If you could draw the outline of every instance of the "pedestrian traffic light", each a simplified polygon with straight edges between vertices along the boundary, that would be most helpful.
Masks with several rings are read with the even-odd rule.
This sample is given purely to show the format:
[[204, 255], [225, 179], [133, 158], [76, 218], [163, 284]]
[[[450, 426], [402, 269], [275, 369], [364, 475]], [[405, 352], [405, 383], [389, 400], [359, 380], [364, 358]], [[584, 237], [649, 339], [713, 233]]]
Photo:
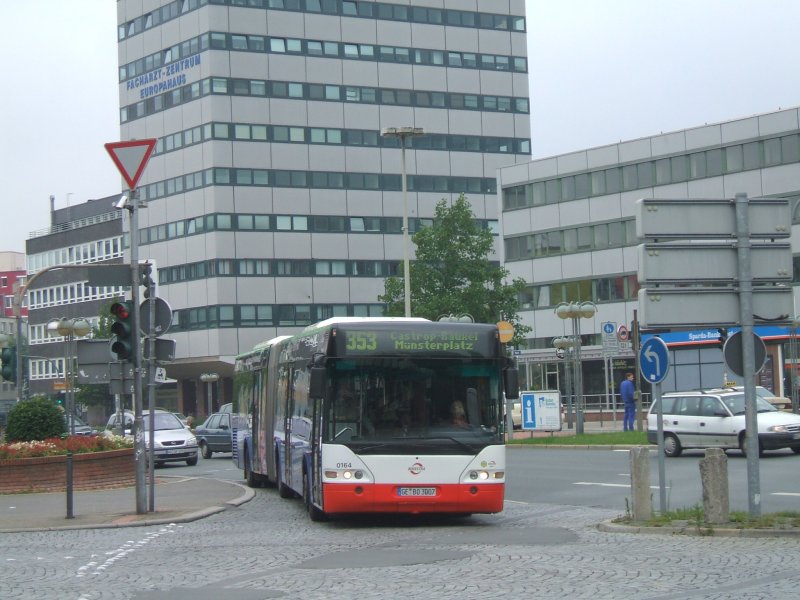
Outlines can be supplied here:
[[110, 309], [111, 314], [115, 320], [111, 327], [111, 332], [116, 338], [112, 343], [111, 350], [116, 356], [117, 360], [128, 361], [134, 357], [135, 345], [134, 329], [132, 324], [133, 306], [131, 301], [115, 302]]
[[0, 352], [0, 359], [2, 362], [2, 367], [1, 371], [2, 379], [9, 382], [16, 383], [17, 370], [16, 367], [16, 347], [5, 347]]

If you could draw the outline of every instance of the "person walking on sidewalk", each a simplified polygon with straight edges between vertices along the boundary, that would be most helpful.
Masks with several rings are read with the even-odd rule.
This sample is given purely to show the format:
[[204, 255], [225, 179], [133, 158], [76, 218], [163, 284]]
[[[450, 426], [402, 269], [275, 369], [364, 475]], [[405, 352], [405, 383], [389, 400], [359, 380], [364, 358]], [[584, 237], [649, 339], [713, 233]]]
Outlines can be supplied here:
[[624, 403], [623, 431], [633, 431], [634, 427], [636, 403], [634, 390], [635, 388], [633, 380], [635, 376], [629, 371], [620, 385], [620, 394]]

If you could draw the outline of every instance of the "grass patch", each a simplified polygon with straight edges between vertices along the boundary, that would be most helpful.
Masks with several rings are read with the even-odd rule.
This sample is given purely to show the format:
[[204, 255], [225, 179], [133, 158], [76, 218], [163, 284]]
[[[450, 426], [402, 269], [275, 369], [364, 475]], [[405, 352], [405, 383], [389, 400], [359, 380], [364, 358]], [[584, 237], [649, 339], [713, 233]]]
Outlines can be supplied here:
[[574, 445], [579, 446], [602, 445], [648, 445], [646, 432], [630, 431], [627, 432], [617, 431], [615, 432], [567, 435], [549, 435], [545, 437], [521, 438], [508, 441], [508, 444], [537, 445]]
[[791, 529], [800, 528], [800, 512], [794, 511], [784, 511], [765, 514], [758, 517], [751, 517], [748, 512], [738, 511], [731, 511], [729, 515], [729, 522], [722, 524], [710, 524], [706, 522], [702, 505], [697, 505], [687, 508], [685, 507], [654, 516], [646, 521], [635, 523], [630, 516], [630, 513], [612, 520], [617, 523], [634, 524], [651, 527], [668, 527], [672, 526], [681, 527], [693, 526], [702, 531], [712, 532], [714, 528], [756, 529]]

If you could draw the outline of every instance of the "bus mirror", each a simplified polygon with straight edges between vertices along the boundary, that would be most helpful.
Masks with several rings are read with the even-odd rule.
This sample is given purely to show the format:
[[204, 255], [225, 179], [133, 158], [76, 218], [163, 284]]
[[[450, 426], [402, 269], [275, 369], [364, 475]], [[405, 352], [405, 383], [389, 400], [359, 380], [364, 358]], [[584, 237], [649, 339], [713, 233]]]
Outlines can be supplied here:
[[323, 398], [325, 394], [326, 384], [326, 368], [322, 367], [312, 367], [310, 370], [309, 395], [312, 398]]
[[506, 398], [511, 399], [515, 399], [519, 398], [519, 393], [518, 370], [516, 367], [509, 367], [503, 370], [504, 387]]

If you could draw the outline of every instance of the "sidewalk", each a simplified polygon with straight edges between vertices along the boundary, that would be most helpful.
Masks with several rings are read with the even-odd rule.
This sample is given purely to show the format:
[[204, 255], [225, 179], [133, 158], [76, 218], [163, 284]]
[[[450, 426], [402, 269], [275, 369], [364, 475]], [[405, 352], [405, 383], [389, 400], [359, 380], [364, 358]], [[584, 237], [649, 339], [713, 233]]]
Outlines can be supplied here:
[[[225, 510], [227, 506], [237, 506], [254, 498], [253, 490], [241, 484], [208, 478], [157, 476], [154, 492], [155, 511], [137, 515], [136, 508], [136, 487], [104, 490], [81, 491], [73, 493], [73, 518], [67, 519], [67, 497], [66, 492], [0, 495], [0, 533], [42, 530], [98, 528], [151, 525], [192, 521]], [[149, 502], [150, 491], [148, 487], [145, 491], [145, 504]]]

